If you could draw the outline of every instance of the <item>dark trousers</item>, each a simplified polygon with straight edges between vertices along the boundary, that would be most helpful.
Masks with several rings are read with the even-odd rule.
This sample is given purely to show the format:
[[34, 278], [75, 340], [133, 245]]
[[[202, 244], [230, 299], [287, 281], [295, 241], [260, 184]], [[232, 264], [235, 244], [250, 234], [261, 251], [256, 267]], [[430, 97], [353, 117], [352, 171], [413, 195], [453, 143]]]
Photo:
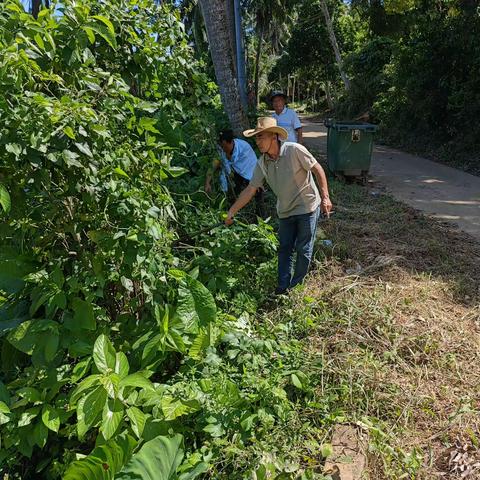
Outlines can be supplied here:
[[[279, 219], [279, 238], [278, 267], [278, 287], [282, 289], [292, 288], [303, 281], [308, 271], [312, 257], [314, 244], [316, 235], [317, 222], [320, 214], [320, 208], [311, 213], [296, 215]], [[294, 253], [296, 253], [296, 263], [292, 278], [292, 268]]]
[[[264, 191], [262, 188], [258, 188], [255, 197], [255, 211], [257, 216], [265, 220], [266, 216], [264, 197]], [[236, 198], [240, 195], [241, 191], [245, 189], [249, 185], [249, 181], [234, 171], [233, 182], [233, 187]]]

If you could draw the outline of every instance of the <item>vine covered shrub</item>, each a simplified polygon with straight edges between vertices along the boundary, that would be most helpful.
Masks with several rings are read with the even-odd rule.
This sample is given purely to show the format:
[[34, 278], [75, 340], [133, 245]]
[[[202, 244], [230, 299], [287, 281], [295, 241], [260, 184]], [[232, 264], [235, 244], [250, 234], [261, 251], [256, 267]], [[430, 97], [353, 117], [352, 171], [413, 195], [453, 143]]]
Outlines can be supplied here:
[[[199, 355], [214, 339], [206, 333], [216, 317], [214, 299], [200, 283], [174, 267], [179, 263], [170, 249], [176, 212], [167, 181], [187, 171], [181, 165], [195, 140], [184, 134], [196, 128], [198, 139], [208, 142], [201, 113], [214, 108], [215, 87], [203, 74], [186, 41], [182, 24], [174, 11], [145, 0], [98, 2], [86, 0], [60, 3], [58, 11], [43, 9], [36, 21], [18, 2], [3, 2], [0, 7], [0, 180], [2, 196], [0, 247], [0, 316], [2, 364], [0, 390], [1, 465], [16, 478], [58, 478], [77, 453], [89, 453], [96, 445], [100, 450], [89, 463], [78, 467], [81, 472], [101, 466], [97, 459], [121, 450], [123, 458], [109, 463], [112, 476], [128, 462], [151, 419], [148, 396], [161, 368], [174, 368], [179, 355]], [[182, 448], [179, 437], [144, 444], [138, 455], [146, 448]], [[76, 472], [71, 478], [93, 478]]]
[[[37, 21], [24, 11], [20, 3], [11, 0], [0, 4], [0, 337], [0, 473], [14, 479], [81, 480], [150, 478], [186, 480], [197, 478], [259, 478], [314, 477], [295, 461], [309, 450], [301, 441], [317, 428], [302, 418], [315, 397], [316, 368], [310, 369], [294, 320], [288, 316], [276, 324], [251, 321], [275, 275], [275, 237], [270, 224], [236, 225], [226, 231], [219, 227], [199, 238], [198, 233], [216, 224], [225, 199], [212, 202], [199, 190], [200, 172], [211, 160], [214, 119], [220, 118], [217, 90], [193, 56], [179, 18], [172, 9], [149, 0], [63, 1], [54, 9], [41, 11]], [[192, 238], [189, 244], [180, 243], [184, 233]]]

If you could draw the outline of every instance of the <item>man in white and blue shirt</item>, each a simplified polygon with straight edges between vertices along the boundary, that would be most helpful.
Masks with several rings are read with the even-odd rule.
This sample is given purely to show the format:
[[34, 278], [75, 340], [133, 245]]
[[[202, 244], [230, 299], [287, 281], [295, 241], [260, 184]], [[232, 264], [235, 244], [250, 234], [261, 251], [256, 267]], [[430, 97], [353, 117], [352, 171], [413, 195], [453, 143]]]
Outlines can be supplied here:
[[[257, 163], [257, 158], [255, 152], [248, 142], [234, 137], [232, 130], [226, 130], [219, 133], [218, 143], [221, 148], [221, 164], [215, 166], [215, 169], [221, 168], [220, 177], [220, 186], [223, 192], [227, 193], [232, 190], [236, 198], [240, 193], [250, 182]], [[259, 188], [255, 197], [257, 215], [264, 218], [264, 208], [263, 189]], [[211, 175], [207, 174], [205, 185], [205, 190], [208, 194], [211, 190]]]
[[279, 91], [274, 91], [271, 96], [272, 104], [275, 112], [271, 116], [276, 119], [278, 126], [284, 128], [288, 134], [287, 142], [294, 142], [303, 144], [302, 129], [302, 125], [296, 112], [286, 106], [287, 98], [283, 92]]

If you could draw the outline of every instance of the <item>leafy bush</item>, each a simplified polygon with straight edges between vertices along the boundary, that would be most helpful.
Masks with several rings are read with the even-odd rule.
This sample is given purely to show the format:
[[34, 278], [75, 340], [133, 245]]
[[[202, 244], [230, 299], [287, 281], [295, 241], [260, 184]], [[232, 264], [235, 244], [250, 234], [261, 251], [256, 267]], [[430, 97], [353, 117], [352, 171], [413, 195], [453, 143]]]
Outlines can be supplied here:
[[400, 47], [389, 69], [389, 82], [391, 87], [378, 97], [375, 109], [386, 128], [386, 132], [394, 140], [405, 142], [408, 136], [421, 145], [427, 142], [435, 148], [455, 141], [459, 150], [474, 152], [478, 149], [478, 140], [479, 136], [478, 123], [473, 121], [480, 114], [479, 83], [479, 76], [475, 74], [480, 68], [480, 58], [476, 42], [480, 29], [480, 18], [476, 15], [452, 10], [449, 15], [434, 13], [421, 17], [418, 25]]
[[271, 225], [263, 223], [217, 230], [182, 249], [172, 242], [184, 231], [191, 234], [219, 220], [218, 204], [209, 205], [196, 199], [197, 175], [212, 154], [212, 118], [219, 117], [217, 92], [187, 45], [181, 22], [169, 7], [145, 0], [81, 1], [60, 3], [61, 14], [43, 9], [36, 21], [14, 0], [0, 4], [0, 135], [2, 146], [0, 170], [0, 427], [2, 472], [19, 479], [129, 479], [133, 478], [192, 479], [202, 475], [223, 478], [235, 475], [302, 474], [302, 466], [292, 464], [300, 434], [310, 428], [295, 407], [313, 395], [303, 349], [284, 322], [274, 328], [255, 324], [246, 311], [255, 312], [274, 276], [276, 244]]
[[[149, 1], [107, 3], [87, 2], [61, 3], [61, 16], [44, 9], [36, 21], [16, 2], [2, 4], [0, 15], [0, 90], [0, 139], [4, 146], [0, 171], [3, 209], [9, 214], [1, 225], [0, 286], [3, 294], [0, 301], [2, 370], [1, 397], [2, 448], [1, 459], [9, 472], [21, 472], [25, 479], [41, 473], [48, 478], [57, 478], [76, 450], [87, 453], [94, 445], [110, 452], [128, 447], [119, 468], [123, 467], [134, 448], [132, 435], [140, 438], [148, 417], [138, 409], [138, 391], [151, 391], [157, 370], [177, 368], [178, 359], [194, 346], [198, 355], [212, 340], [204, 330], [216, 319], [213, 298], [199, 282], [173, 269], [177, 262], [169, 246], [173, 237], [170, 224], [175, 221], [175, 207], [167, 186], [168, 179], [186, 171], [171, 161], [181, 161], [188, 151], [182, 132], [202, 124], [201, 110], [214, 107], [209, 96], [213, 88], [196, 64], [184, 37], [183, 27], [174, 13]], [[100, 445], [125, 430], [122, 447]], [[43, 449], [48, 442], [48, 455]]]
[[373, 104], [380, 94], [386, 91], [389, 86], [386, 68], [390, 61], [395, 45], [394, 41], [386, 37], [377, 37], [367, 41], [361, 46], [359, 50], [349, 56], [346, 62], [346, 67], [351, 80], [351, 88], [340, 101], [336, 112], [339, 117], [344, 118], [353, 118], [360, 114], [365, 113]]

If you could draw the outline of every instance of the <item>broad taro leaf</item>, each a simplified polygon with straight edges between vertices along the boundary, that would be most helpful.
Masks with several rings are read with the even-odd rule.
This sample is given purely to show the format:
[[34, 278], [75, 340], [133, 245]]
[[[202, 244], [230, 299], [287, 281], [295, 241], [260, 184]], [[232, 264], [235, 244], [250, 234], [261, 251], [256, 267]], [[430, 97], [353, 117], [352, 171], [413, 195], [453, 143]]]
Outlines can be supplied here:
[[134, 448], [137, 443], [134, 438], [126, 434], [122, 434], [107, 442], [105, 444], [94, 449], [89, 455], [82, 459], [74, 462], [69, 466], [62, 480], [113, 480], [115, 476], [130, 459]]
[[172, 437], [159, 436], [150, 441], [146, 442], [139, 451], [131, 459], [128, 463], [115, 478], [117, 480], [173, 480], [178, 478], [177, 470], [183, 459], [184, 455], [182, 435], [178, 434]]

